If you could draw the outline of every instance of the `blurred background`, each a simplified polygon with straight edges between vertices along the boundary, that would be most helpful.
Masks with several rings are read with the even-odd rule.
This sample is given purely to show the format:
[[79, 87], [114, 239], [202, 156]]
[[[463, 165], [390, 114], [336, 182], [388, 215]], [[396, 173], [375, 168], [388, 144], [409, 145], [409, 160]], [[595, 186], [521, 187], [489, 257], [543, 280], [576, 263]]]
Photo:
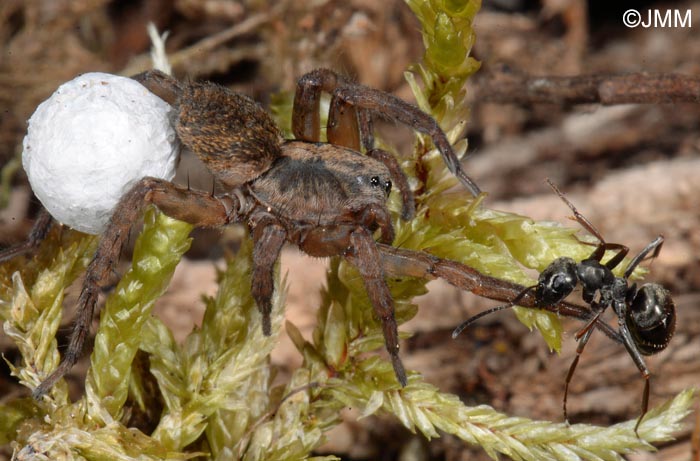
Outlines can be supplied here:
[[[700, 94], [690, 103], [620, 105], [537, 103], [500, 94], [497, 84], [505, 77], [603, 75], [638, 73], [673, 73], [700, 76], [700, 2], [635, 2], [628, 6], [578, 0], [485, 0], [476, 21], [477, 41], [472, 53], [483, 65], [470, 84], [472, 115], [468, 123], [469, 155], [463, 167], [489, 195], [485, 206], [571, 225], [568, 209], [551, 191], [543, 180], [550, 177], [600, 230], [608, 241], [627, 244], [634, 255], [660, 233], [667, 238], [660, 256], [651, 263], [648, 278], [670, 288], [677, 303], [678, 329], [668, 349], [647, 361], [652, 374], [651, 405], [657, 405], [687, 387], [700, 385], [700, 104]], [[298, 76], [317, 67], [328, 67], [411, 101], [412, 95], [402, 73], [423, 56], [420, 29], [409, 8], [401, 0], [317, 0], [302, 2], [291, 0], [3, 0], [0, 6], [0, 165], [5, 167], [0, 194], [0, 248], [22, 241], [29, 231], [38, 208], [18, 162], [27, 120], [37, 106], [62, 83], [86, 71], [102, 71], [130, 75], [150, 68], [148, 22], [169, 33], [166, 46], [176, 77], [212, 80], [249, 95], [266, 106], [278, 94], [293, 91]], [[564, 380], [576, 348], [573, 334], [581, 324], [566, 320], [562, 354], [552, 354], [537, 333], [529, 333], [509, 311], [488, 317], [454, 341], [449, 332], [465, 318], [493, 304], [437, 282], [429, 284], [430, 293], [419, 299], [419, 315], [403, 328], [413, 333], [401, 352], [407, 367], [422, 372], [428, 381], [472, 404], [488, 404], [507, 414], [561, 421]], [[608, 424], [638, 417], [644, 381], [623, 347], [595, 334], [582, 358], [570, 388], [568, 407], [571, 421]], [[350, 459], [425, 459], [446, 460], [489, 459], [484, 453], [448, 436], [429, 443], [403, 429], [394, 419], [375, 417], [356, 422], [357, 415], [348, 409], [347, 423], [332, 432], [324, 451]], [[187, 259], [179, 266], [168, 293], [156, 308], [182, 340], [202, 316], [201, 294], [215, 292], [215, 269], [222, 255], [234, 249], [242, 231], [234, 230], [199, 232]], [[319, 288], [323, 285], [326, 264], [289, 249], [283, 254], [283, 271], [289, 274], [287, 318], [309, 335], [314, 325]], [[700, 420], [696, 411], [674, 441], [662, 446], [657, 454], [629, 455], [632, 460], [659, 459], [677, 461], [700, 460]], [[623, 23], [623, 12], [635, 7], [645, 19], [648, 12], [691, 14], [690, 27], [668, 24], [630, 28]], [[190, 155], [183, 156], [179, 176], [208, 191], [213, 179]], [[403, 128], [384, 126], [381, 134], [400, 151], [410, 149], [413, 136]], [[301, 359], [284, 338], [273, 359], [284, 370], [291, 370]], [[0, 361], [0, 398], [23, 392]], [[17, 355], [10, 340], [0, 333], [0, 350], [9, 361]], [[69, 379], [79, 388], [81, 370], [78, 366]], [[72, 321], [69, 307], [63, 323]]]

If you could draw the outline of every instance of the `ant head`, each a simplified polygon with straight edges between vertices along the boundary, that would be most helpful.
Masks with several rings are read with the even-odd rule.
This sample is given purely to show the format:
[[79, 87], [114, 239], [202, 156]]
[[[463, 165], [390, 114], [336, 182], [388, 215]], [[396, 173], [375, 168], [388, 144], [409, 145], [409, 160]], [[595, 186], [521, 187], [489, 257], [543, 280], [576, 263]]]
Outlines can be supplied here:
[[535, 289], [536, 303], [538, 307], [546, 307], [558, 303], [567, 297], [573, 290], [576, 286], [578, 279], [576, 270], [577, 264], [572, 258], [566, 257], [560, 257], [552, 262], [540, 275]]
[[674, 333], [676, 320], [675, 305], [668, 290], [658, 284], [650, 283], [642, 286], [635, 294], [631, 301], [625, 321], [635, 343], [640, 352], [645, 355], [651, 355], [665, 349]]

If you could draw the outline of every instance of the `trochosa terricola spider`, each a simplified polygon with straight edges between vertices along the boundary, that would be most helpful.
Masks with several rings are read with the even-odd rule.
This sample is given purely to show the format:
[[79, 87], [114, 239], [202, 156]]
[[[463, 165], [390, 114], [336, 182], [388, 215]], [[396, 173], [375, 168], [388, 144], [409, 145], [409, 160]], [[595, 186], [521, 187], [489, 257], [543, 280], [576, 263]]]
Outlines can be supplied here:
[[[285, 242], [294, 244], [307, 254], [318, 257], [345, 256], [359, 271], [376, 314], [381, 321], [386, 344], [398, 381], [404, 386], [408, 380], [399, 356], [399, 343], [392, 299], [384, 278], [385, 272], [428, 277], [442, 276], [448, 280], [460, 271], [453, 268], [442, 274], [428, 254], [396, 251], [389, 246], [395, 236], [386, 202], [393, 183], [397, 186], [403, 199], [402, 218], [409, 219], [414, 215], [414, 201], [406, 179], [393, 156], [373, 146], [372, 113], [407, 125], [430, 136], [449, 168], [474, 196], [479, 194], [479, 188], [463, 171], [445, 135], [433, 119], [415, 107], [389, 94], [353, 83], [329, 70], [316, 70], [299, 79], [293, 110], [293, 130], [296, 140], [285, 140], [268, 114], [251, 99], [211, 83], [181, 82], [156, 70], [137, 75], [133, 78], [174, 107], [176, 132], [183, 145], [193, 151], [215, 176], [224, 192], [217, 195], [181, 187], [164, 180], [145, 177], [123, 196], [115, 209], [87, 271], [70, 342], [61, 364], [34, 392], [39, 397], [70, 369], [80, 355], [100, 289], [107, 281], [130, 228], [146, 204], [154, 204], [165, 214], [201, 227], [216, 227], [236, 223], [248, 224], [254, 243], [252, 282], [252, 294], [262, 314], [264, 334], [271, 334], [270, 316], [274, 265]], [[320, 142], [319, 102], [323, 91], [332, 95], [327, 128], [328, 143]], [[498, 298], [509, 299], [514, 290], [506, 291]]]

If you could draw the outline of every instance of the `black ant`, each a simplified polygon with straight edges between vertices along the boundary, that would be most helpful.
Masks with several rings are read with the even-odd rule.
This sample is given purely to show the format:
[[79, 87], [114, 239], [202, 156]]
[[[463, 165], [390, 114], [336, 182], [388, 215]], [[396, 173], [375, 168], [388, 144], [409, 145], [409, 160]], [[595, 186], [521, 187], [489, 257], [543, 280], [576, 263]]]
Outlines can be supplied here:
[[[663, 236], [659, 236], [647, 245], [628, 265], [622, 277], [615, 276], [611, 271], [621, 263], [630, 250], [624, 245], [606, 242], [598, 230], [575, 207], [551, 181], [546, 181], [572, 211], [577, 222], [600, 241], [590, 256], [578, 263], [570, 257], [559, 257], [540, 273], [537, 284], [524, 289], [507, 304], [495, 307], [475, 315], [458, 326], [451, 335], [455, 339], [467, 326], [485, 315], [515, 306], [528, 292], [535, 291], [535, 307], [545, 309], [563, 301], [580, 282], [582, 289], [582, 298], [591, 308], [591, 315], [584, 327], [575, 334], [575, 339], [579, 342], [576, 352], [576, 356], [569, 369], [566, 377], [563, 403], [564, 418], [568, 421], [566, 405], [569, 385], [581, 355], [601, 315], [611, 305], [618, 318], [618, 337], [613, 338], [623, 343], [645, 380], [642, 402], [642, 412], [635, 426], [635, 434], [648, 409], [650, 389], [650, 373], [642, 356], [655, 354], [665, 349], [674, 333], [676, 320], [675, 305], [668, 290], [656, 283], [644, 284], [638, 289], [635, 283], [629, 284], [628, 279], [639, 264], [648, 257], [653, 258], [658, 255], [664, 241]], [[603, 265], [601, 260], [608, 249], [618, 252]]]

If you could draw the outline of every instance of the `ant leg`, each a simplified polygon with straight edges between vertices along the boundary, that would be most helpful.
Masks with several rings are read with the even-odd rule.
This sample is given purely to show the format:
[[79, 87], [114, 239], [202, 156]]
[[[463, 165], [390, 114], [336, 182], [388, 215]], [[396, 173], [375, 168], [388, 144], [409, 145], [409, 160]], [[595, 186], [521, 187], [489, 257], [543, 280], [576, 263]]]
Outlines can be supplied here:
[[[638, 429], [641, 422], [648, 410], [649, 397], [650, 393], [650, 373], [640, 352], [635, 343], [626, 323], [627, 311], [627, 307], [624, 301], [613, 305], [618, 316], [618, 328], [622, 337], [625, 346], [628, 352], [641, 374], [645, 382], [643, 393], [641, 409], [641, 413], [635, 425], [634, 432], [638, 435]], [[644, 250], [651, 251], [650, 245], [648, 248]]]
[[603, 312], [605, 311], [605, 308], [601, 308], [600, 304], [593, 304], [592, 306], [594, 314], [581, 329], [574, 334], [574, 340], [578, 341], [591, 330], [595, 326]]
[[274, 290], [274, 267], [287, 236], [283, 227], [276, 223], [271, 216], [267, 216], [257, 223], [253, 231], [254, 248], [253, 252], [252, 295], [262, 316], [262, 326], [264, 335], [271, 336], [271, 323], [270, 318], [272, 307], [272, 297]]
[[564, 419], [568, 422], [567, 405], [567, 401], [569, 385], [584, 349], [594, 329], [593, 327], [602, 324], [599, 320], [601, 314], [603, 313], [604, 309], [600, 309], [596, 304], [592, 307], [598, 307], [597, 312], [588, 321], [585, 326], [576, 333], [574, 337], [579, 343], [576, 350], [576, 356], [569, 368], [565, 382], [565, 386], [563, 402]]
[[605, 243], [605, 251], [612, 250], [618, 250], [617, 254], [616, 254], [609, 260], [605, 263], [605, 267], [611, 270], [618, 266], [626, 256], [629, 252], [629, 248], [625, 245], [612, 243]]
[[590, 221], [578, 211], [571, 201], [568, 200], [564, 194], [548, 177], [546, 180], [549, 185], [559, 197], [571, 210], [574, 214], [575, 220], [586, 230], [594, 236], [603, 244], [606, 242], [600, 233]]
[[604, 265], [607, 269], [612, 270], [620, 263], [629, 252], [629, 248], [625, 245], [614, 243], [602, 242], [598, 244], [593, 252], [585, 261], [595, 261], [600, 263], [603, 257], [607, 251], [617, 251], [617, 253], [609, 260]]
[[99, 243], [95, 254], [88, 266], [80, 297], [68, 347], [61, 362], [55, 370], [33, 390], [33, 397], [38, 398], [45, 394], [51, 387], [71, 369], [80, 356], [90, 325], [100, 289], [107, 281], [117, 260], [122, 247], [128, 236], [130, 227], [147, 204], [155, 204], [162, 212], [171, 217], [203, 227], [217, 227], [230, 223], [237, 218], [236, 208], [240, 205], [232, 196], [215, 197], [207, 193], [194, 191], [178, 187], [168, 181], [147, 177], [135, 184], [120, 200]]
[[637, 266], [642, 261], [647, 258], [647, 255], [652, 251], [653, 251], [652, 255], [649, 257], [653, 258], [657, 257], [661, 249], [664, 242], [664, 237], [660, 235], [646, 246], [640, 253], [636, 255], [630, 263], [625, 272], [624, 277], [626, 279], [630, 276]]
[[399, 339], [397, 325], [394, 314], [394, 306], [393, 299], [385, 280], [381, 262], [381, 257], [377, 245], [369, 231], [362, 227], [358, 227], [350, 236], [352, 247], [352, 263], [360, 272], [369, 298], [377, 316], [381, 321], [386, 348], [389, 353], [396, 377], [402, 386], [406, 386], [407, 382], [406, 372], [399, 356]]
[[607, 243], [598, 230], [586, 217], [581, 214], [573, 204], [555, 184], [549, 178], [546, 181], [563, 202], [564, 201], [574, 214], [575, 220], [586, 230], [598, 239], [599, 243], [594, 251], [588, 259], [592, 259], [600, 262], [606, 251], [611, 250], [619, 250], [617, 254], [610, 259], [605, 265], [609, 269], [613, 269], [622, 261], [629, 251], [629, 248], [623, 245], [614, 243]]
[[389, 170], [392, 179], [401, 193], [402, 201], [402, 211], [401, 216], [404, 221], [411, 220], [415, 214], [415, 200], [409, 185], [408, 180], [405, 174], [401, 169], [395, 157], [385, 150], [379, 149], [372, 149], [367, 151], [367, 155], [383, 163]]
[[600, 262], [607, 251], [617, 251], [617, 253], [609, 260], [605, 263], [605, 267], [611, 270], [615, 268], [625, 258], [629, 251], [629, 248], [625, 245], [614, 243], [601, 242], [597, 246], [593, 253], [586, 260], [593, 260]]
[[567, 402], [569, 385], [574, 373], [582, 353], [593, 331], [592, 326], [597, 322], [600, 312], [580, 331], [576, 335], [577, 339], [580, 339], [576, 351], [576, 356], [570, 366], [566, 377], [563, 401], [563, 406], [564, 420], [568, 423]]
[[650, 373], [641, 355], [635, 346], [629, 332], [626, 327], [624, 329], [620, 327], [622, 335], [624, 339], [624, 343], [629, 353], [640, 372], [645, 382], [643, 393], [641, 408], [641, 413], [635, 425], [634, 431], [638, 436], [638, 428], [642, 421], [648, 410], [650, 391]]
[[51, 227], [53, 221], [51, 215], [43, 206], [37, 217], [27, 241], [24, 242], [6, 249], [0, 252], [0, 263], [10, 260], [17, 256], [27, 253], [38, 247], [41, 242], [45, 239]]

